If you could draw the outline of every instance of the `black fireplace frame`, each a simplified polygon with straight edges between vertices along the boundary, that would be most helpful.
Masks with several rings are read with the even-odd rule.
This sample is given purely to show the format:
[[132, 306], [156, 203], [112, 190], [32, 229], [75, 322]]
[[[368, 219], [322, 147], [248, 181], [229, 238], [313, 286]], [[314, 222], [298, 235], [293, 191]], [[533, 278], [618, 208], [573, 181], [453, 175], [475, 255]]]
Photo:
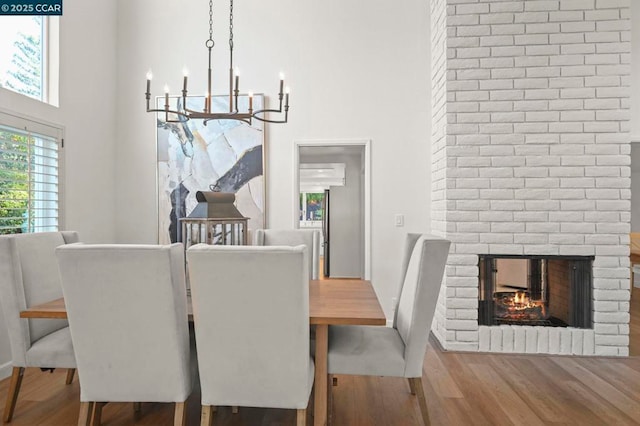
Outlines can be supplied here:
[[[587, 329], [593, 328], [593, 304], [592, 299], [593, 277], [592, 273], [594, 256], [539, 255], [516, 255], [482, 254], [478, 256], [479, 277], [478, 275], [479, 288], [478, 321], [480, 325], [500, 325], [495, 317], [495, 303], [493, 297], [495, 286], [493, 279], [496, 259], [524, 259], [537, 264], [543, 260], [565, 260], [571, 262], [570, 267], [571, 273], [569, 295], [570, 293], [569, 322], [566, 326]], [[540, 279], [536, 280], [534, 276], [529, 290], [534, 294], [540, 291]], [[582, 282], [589, 285], [578, 285]], [[532, 268], [539, 271], [540, 267]], [[579, 306], [583, 309], [574, 309]]]

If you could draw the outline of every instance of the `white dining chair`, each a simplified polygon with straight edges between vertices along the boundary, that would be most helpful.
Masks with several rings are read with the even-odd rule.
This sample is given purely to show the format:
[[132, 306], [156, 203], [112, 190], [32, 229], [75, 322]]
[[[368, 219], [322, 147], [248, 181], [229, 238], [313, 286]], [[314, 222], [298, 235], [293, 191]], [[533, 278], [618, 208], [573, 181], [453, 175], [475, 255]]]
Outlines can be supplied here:
[[10, 422], [13, 416], [25, 368], [34, 367], [47, 369], [56, 368], [68, 369], [66, 383], [70, 384], [73, 380], [76, 364], [67, 321], [50, 319], [28, 319], [20, 318], [20, 312], [29, 307], [63, 297], [54, 250], [58, 246], [78, 242], [78, 233], [71, 231], [8, 235], [0, 236], [0, 297], [11, 348], [13, 370], [3, 416], [3, 422]]
[[254, 234], [253, 245], [266, 246], [295, 246], [303, 244], [308, 248], [310, 280], [317, 280], [319, 276], [320, 236], [320, 232], [316, 230], [296, 229], [280, 230], [282, 229], [257, 229]]
[[328, 368], [329, 376], [329, 392], [331, 392], [332, 374], [404, 377], [408, 379], [412, 395], [417, 394], [420, 409], [424, 424], [429, 425], [429, 416], [422, 384], [422, 371], [428, 338], [439, 294], [450, 245], [450, 241], [429, 235], [409, 234], [407, 238], [405, 260], [403, 264], [403, 277], [393, 327], [353, 326], [330, 326], [329, 331]]
[[162, 246], [150, 245], [122, 245], [118, 244], [92, 245], [77, 244], [60, 247], [56, 249], [69, 324], [78, 366], [80, 386], [80, 405], [79, 424], [84, 425], [89, 420], [90, 412], [94, 410], [94, 424], [99, 424], [102, 404], [106, 402], [154, 402], [175, 403], [174, 425], [184, 425], [186, 420], [185, 402], [191, 393], [196, 363], [189, 339], [187, 302], [184, 265], [184, 250], [182, 244]]
[[297, 409], [297, 425], [305, 425], [306, 409], [313, 383], [314, 364], [310, 356], [309, 329], [309, 296], [307, 248], [302, 245], [296, 247], [214, 246], [200, 244], [190, 247], [187, 251], [192, 296], [201, 388], [202, 408], [201, 425], [210, 425], [214, 406], [263, 407]]

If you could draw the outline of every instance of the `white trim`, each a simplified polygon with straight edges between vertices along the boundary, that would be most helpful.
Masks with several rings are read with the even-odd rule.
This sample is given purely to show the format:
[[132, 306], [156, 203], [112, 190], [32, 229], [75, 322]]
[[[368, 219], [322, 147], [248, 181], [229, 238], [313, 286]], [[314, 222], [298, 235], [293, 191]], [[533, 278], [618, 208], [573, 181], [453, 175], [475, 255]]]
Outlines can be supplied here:
[[630, 142], [633, 143], [640, 143], [640, 134], [631, 134], [630, 137]]
[[334, 146], [364, 146], [364, 256], [364, 280], [371, 280], [371, 231], [372, 233], [371, 222], [371, 139], [366, 139], [332, 139], [310, 140], [294, 140], [294, 166], [293, 171], [294, 175], [293, 184], [293, 221], [294, 229], [299, 228], [299, 165], [300, 147], [305, 146], [325, 147]]
[[27, 129], [32, 132], [51, 137], [60, 140], [64, 138], [64, 126], [26, 114], [15, 110], [11, 110], [0, 107], [0, 112], [3, 116], [1, 121], [6, 125], [21, 129], [25, 129], [25, 125], [24, 121], [29, 121]]
[[12, 372], [12, 362], [10, 361], [6, 363], [1, 365], [0, 366], [0, 380], [6, 379], [7, 378], [11, 376]]
[[42, 90], [46, 90], [45, 95], [46, 103], [55, 107], [59, 107], [60, 79], [60, 28], [59, 17], [55, 16], [49, 16], [44, 20], [46, 29], [44, 49], [44, 57], [46, 73], [45, 79]]

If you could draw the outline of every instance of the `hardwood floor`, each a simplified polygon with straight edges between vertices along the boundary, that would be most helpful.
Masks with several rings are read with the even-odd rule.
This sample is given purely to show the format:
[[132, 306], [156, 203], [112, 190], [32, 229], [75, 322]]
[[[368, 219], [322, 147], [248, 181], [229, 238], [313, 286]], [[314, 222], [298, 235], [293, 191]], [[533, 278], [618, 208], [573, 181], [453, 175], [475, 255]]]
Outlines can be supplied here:
[[[443, 352], [432, 342], [425, 357], [424, 389], [433, 425], [640, 425], [640, 357], [620, 358], [603, 358], [512, 355]], [[411, 395], [406, 380], [394, 378], [339, 376], [339, 386], [333, 388], [333, 425], [377, 425], [392, 426], [421, 425], [417, 399]], [[12, 426], [59, 426], [76, 424], [79, 407], [79, 386], [77, 381], [65, 387], [65, 370], [56, 370], [53, 374], [27, 369], [13, 419]], [[172, 425], [174, 410], [173, 404], [146, 403], [142, 405], [142, 411], [135, 416], [132, 403], [110, 403], [103, 408], [103, 425]], [[221, 407], [214, 416], [214, 425], [296, 425], [296, 410], [242, 408], [238, 414], [232, 414], [230, 407]], [[187, 425], [198, 425], [200, 413], [199, 394], [195, 391], [187, 403]], [[4, 403], [9, 381], [4, 379], [0, 384], [0, 397]]]

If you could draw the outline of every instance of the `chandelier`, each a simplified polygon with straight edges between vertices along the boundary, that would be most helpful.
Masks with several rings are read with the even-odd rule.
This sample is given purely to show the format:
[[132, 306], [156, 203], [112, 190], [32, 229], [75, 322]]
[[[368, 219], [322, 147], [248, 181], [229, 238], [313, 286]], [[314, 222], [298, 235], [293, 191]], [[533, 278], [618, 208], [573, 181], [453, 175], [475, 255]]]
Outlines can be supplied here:
[[[204, 108], [200, 111], [194, 110], [187, 107], [188, 92], [187, 88], [188, 78], [188, 70], [184, 69], [182, 94], [178, 97], [179, 101], [174, 109], [170, 108], [170, 97], [168, 85], [164, 87], [164, 108], [150, 108], [152, 71], [147, 72], [146, 93], [146, 108], [147, 112], [165, 113], [165, 122], [183, 122], [190, 119], [203, 119], [205, 124], [211, 120], [237, 120], [251, 124], [252, 119], [270, 123], [286, 123], [288, 118], [289, 102], [289, 88], [284, 89], [284, 75], [280, 73], [279, 104], [278, 109], [265, 109], [253, 110], [253, 92], [248, 92], [248, 107], [246, 111], [239, 111], [238, 107], [239, 85], [239, 70], [233, 67], [233, 0], [230, 0], [229, 33], [229, 50], [230, 54], [228, 100], [228, 111], [212, 111], [212, 50], [215, 44], [213, 37], [213, 0], [209, 0], [209, 37], [205, 43], [208, 53], [207, 92], [204, 97]], [[270, 119], [270, 114], [282, 114], [280, 119]]]

